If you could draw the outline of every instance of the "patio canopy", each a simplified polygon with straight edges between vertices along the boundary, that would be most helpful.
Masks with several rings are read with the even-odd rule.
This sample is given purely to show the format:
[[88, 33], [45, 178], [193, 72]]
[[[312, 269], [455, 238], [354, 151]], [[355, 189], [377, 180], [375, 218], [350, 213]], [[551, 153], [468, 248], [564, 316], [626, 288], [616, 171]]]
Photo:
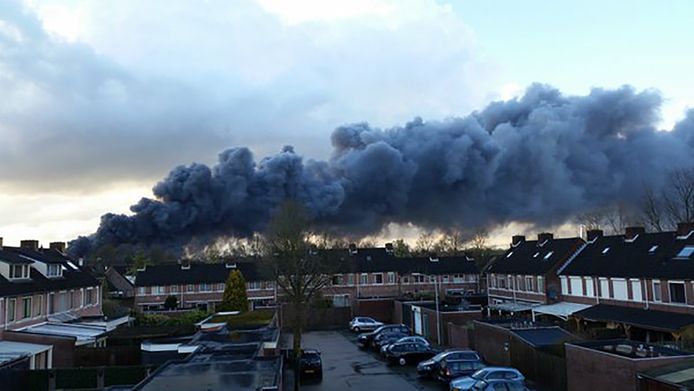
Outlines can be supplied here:
[[535, 318], [536, 314], [542, 314], [555, 316], [564, 320], [568, 320], [568, 317], [574, 313], [591, 307], [591, 305], [574, 303], [566, 302], [561, 302], [553, 304], [537, 306], [532, 308], [533, 321]]

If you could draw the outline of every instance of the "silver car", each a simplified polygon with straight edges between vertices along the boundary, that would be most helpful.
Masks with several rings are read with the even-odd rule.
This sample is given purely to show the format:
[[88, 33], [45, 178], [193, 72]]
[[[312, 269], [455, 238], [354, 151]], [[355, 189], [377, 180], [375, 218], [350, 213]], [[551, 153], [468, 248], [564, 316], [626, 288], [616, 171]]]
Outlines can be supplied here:
[[390, 346], [401, 343], [413, 343], [425, 345], [430, 347], [430, 342], [426, 338], [419, 336], [408, 336], [401, 338], [394, 342], [390, 344], [384, 344], [380, 350], [381, 354], [385, 355]]
[[372, 318], [368, 317], [355, 317], [349, 322], [349, 326], [350, 330], [358, 333], [362, 331], [369, 331], [374, 330], [379, 327], [383, 325], [383, 323], [379, 322]]
[[517, 384], [522, 386], [524, 384], [525, 378], [517, 369], [509, 367], [487, 367], [479, 370], [470, 376], [461, 377], [453, 380], [450, 383], [450, 391], [461, 391], [478, 390], [474, 387], [478, 384], [486, 391], [484, 384], [487, 383], [491, 383], [498, 380], [503, 380], [504, 384], [509, 383]]

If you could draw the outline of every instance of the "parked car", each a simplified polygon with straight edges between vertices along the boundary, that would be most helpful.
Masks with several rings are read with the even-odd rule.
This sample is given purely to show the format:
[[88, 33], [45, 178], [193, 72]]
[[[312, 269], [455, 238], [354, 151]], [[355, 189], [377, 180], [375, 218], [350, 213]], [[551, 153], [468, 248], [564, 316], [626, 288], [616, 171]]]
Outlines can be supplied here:
[[372, 344], [375, 350], [379, 351], [383, 346], [388, 345], [408, 336], [410, 334], [404, 333], [400, 330], [396, 330], [398, 331], [380, 333], [378, 336], [374, 337]]
[[386, 350], [385, 357], [389, 364], [396, 363], [403, 366], [409, 364], [414, 364], [432, 357], [438, 352], [429, 345], [409, 342], [408, 343], [396, 344], [392, 345]]
[[450, 349], [440, 353], [428, 360], [418, 363], [417, 370], [418, 374], [423, 377], [431, 377], [438, 373], [442, 363], [451, 360], [461, 360], [476, 361], [483, 362], [477, 352], [470, 350]]
[[[426, 345], [431, 345], [429, 341], [425, 338], [420, 336], [407, 336], [399, 333], [400, 338], [397, 339], [387, 338], [377, 341], [377, 345], [380, 346], [380, 350], [381, 354], [385, 355], [385, 353], [389, 346], [399, 343], [404, 343], [411, 342], [418, 343]], [[398, 335], [393, 335], [394, 338]]]
[[394, 332], [399, 331], [405, 334], [409, 335], [410, 331], [408, 327], [403, 324], [387, 324], [389, 325], [384, 325], [377, 328], [373, 331], [368, 333], [363, 333], [358, 336], [357, 343], [360, 347], [365, 348], [372, 346], [373, 339], [382, 333], [389, 332]]
[[440, 363], [438, 371], [435, 372], [434, 377], [439, 380], [449, 384], [451, 380], [465, 376], [469, 376], [486, 366], [480, 360], [444, 360]]
[[383, 323], [375, 320], [375, 319], [368, 317], [354, 317], [349, 323], [349, 328], [354, 332], [371, 331], [383, 325]]
[[504, 380], [481, 380], [476, 382], [472, 389], [475, 391], [530, 391], [523, 383], [519, 383], [514, 381]]
[[503, 380], [508, 382], [517, 383], [520, 385], [524, 385], [525, 378], [517, 369], [508, 367], [488, 367], [481, 369], [469, 376], [466, 376], [455, 379], [450, 382], [450, 391], [463, 391], [474, 390], [473, 386], [480, 381], [488, 382], [490, 383], [497, 380]]
[[302, 351], [299, 368], [302, 378], [307, 377], [315, 377], [322, 380], [322, 363], [321, 354], [318, 350], [312, 349], [303, 349]]

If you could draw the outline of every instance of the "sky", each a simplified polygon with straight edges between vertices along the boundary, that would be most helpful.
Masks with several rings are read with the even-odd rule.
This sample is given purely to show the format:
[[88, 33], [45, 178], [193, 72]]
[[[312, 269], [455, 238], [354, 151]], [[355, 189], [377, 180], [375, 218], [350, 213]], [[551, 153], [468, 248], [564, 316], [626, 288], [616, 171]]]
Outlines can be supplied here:
[[[552, 1], [305, 1], [129, 1], [8, 0], [0, 3], [0, 213], [0, 234], [10, 246], [30, 237], [48, 243], [94, 232], [104, 212], [125, 213], [177, 164], [212, 163], [220, 151], [232, 146], [249, 146], [257, 157], [280, 151], [287, 143], [306, 156], [326, 159], [331, 131], [343, 124], [364, 121], [383, 128], [404, 124], [418, 116], [428, 120], [463, 116], [495, 100], [507, 100], [519, 95], [533, 82], [547, 83], [567, 94], [586, 94], [594, 87], [615, 88], [629, 83], [639, 90], [657, 89], [664, 98], [661, 127], [668, 130], [694, 103], [694, 52], [689, 50], [694, 32], [688, 17], [694, 9], [689, 1], [586, 1], [569, 3]], [[524, 227], [513, 224], [498, 229], [493, 236], [503, 241]], [[413, 235], [412, 230], [393, 227], [385, 235]], [[559, 227], [560, 233], [574, 228]]]

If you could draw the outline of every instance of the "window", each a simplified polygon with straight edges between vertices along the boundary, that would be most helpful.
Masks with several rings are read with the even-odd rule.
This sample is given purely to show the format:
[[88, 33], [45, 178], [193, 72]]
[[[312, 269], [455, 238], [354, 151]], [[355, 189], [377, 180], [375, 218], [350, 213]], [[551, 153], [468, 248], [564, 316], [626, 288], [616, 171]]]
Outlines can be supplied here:
[[368, 283], [368, 274], [364, 273], [360, 274], [360, 284], [363, 285], [367, 285]]
[[582, 296], [584, 295], [583, 286], [583, 281], [581, 277], [575, 277], [571, 276], [573, 277], [569, 277], [570, 281], [571, 293], [571, 295], [578, 296]]
[[627, 283], [625, 279], [617, 278], [612, 280], [613, 290], [613, 298], [617, 300], [628, 300], [627, 289]]
[[374, 283], [377, 284], [383, 284], [383, 274], [381, 273], [377, 273], [373, 275], [374, 279]]
[[174, 285], [170, 286], [170, 292], [175, 294], [178, 293], [178, 285]]
[[144, 295], [145, 293], [145, 288], [143, 287], [139, 287], [138, 290], [138, 294], [140, 295]]
[[87, 305], [91, 305], [94, 304], [94, 293], [93, 289], [87, 289], [86, 294], [86, 300], [85, 300]]
[[206, 283], [202, 283], [201, 285], [200, 283], [200, 291], [203, 292], [209, 292], [211, 289], [210, 285]]
[[157, 295], [163, 294], [164, 292], [164, 287], [160, 286], [153, 286], [152, 289], [152, 294]]
[[387, 280], [388, 284], [395, 284], [395, 273], [393, 272], [388, 272], [387, 276]]
[[497, 277], [497, 282], [498, 288], [502, 289], [506, 289], [506, 280], [505, 278], [500, 276], [501, 277]]
[[593, 297], [595, 296], [594, 291], [594, 281], [592, 277], [586, 277], [585, 280], [585, 295], [589, 297]]
[[444, 275], [442, 278], [442, 282], [445, 283], [449, 283], [449, 277], [448, 275]]
[[563, 276], [561, 278], [561, 288], [562, 294], [568, 295], [569, 294], [568, 287], [568, 281], [567, 277]]
[[653, 281], [653, 300], [656, 302], [661, 302], [662, 300], [662, 290], [660, 281]]
[[535, 290], [533, 284], [533, 278], [530, 276], [526, 276], [525, 279], [525, 287], [526, 291], [533, 291]]
[[676, 258], [681, 259], [686, 259], [690, 258], [693, 253], [694, 255], [694, 246], [686, 246], [677, 254]]
[[609, 298], [610, 296], [609, 287], [609, 283], [608, 279], [604, 278], [600, 278], [600, 297], [603, 298]]
[[544, 260], [548, 260], [553, 254], [553, 251], [548, 252], [544, 257]]
[[69, 293], [69, 307], [67, 308], [74, 308], [76, 307], [75, 298], [75, 294], [74, 290], [71, 290]]
[[413, 274], [412, 277], [412, 279], [414, 283], [418, 283], [420, 284], [425, 282], [425, 275], [421, 274]]
[[29, 265], [10, 265], [10, 279], [24, 279], [29, 278]]
[[58, 264], [49, 264], [47, 267], [47, 276], [50, 277], [58, 277], [62, 275], [62, 270], [60, 265]]
[[682, 304], [686, 303], [686, 300], [684, 283], [676, 282], [670, 282], [669, 285], [670, 302], [675, 303], [682, 303]]
[[607, 254], [609, 252], [610, 248], [611, 247], [605, 247], [602, 252], [603, 255]]
[[513, 251], [511, 251], [507, 254], [506, 258], [510, 258], [513, 254]]
[[337, 274], [339, 275], [334, 275], [332, 279], [332, 285], [334, 285], [338, 286], [343, 285], [343, 279], [342, 275], [341, 275]]
[[462, 275], [459, 274], [455, 274], [453, 277], [453, 282], [456, 283], [462, 283], [463, 281]]
[[545, 289], [544, 284], [544, 279], [542, 276], [538, 276], [537, 281], [537, 291], [540, 293], [544, 293]]
[[16, 308], [16, 299], [13, 298], [8, 300], [7, 311], [7, 321], [12, 323], [15, 319]]
[[522, 281], [522, 280], [521, 276], [517, 276], [516, 279], [516, 287], [518, 291], [523, 290]]
[[43, 313], [43, 296], [41, 295], [39, 296], [37, 296], [37, 304], [38, 309], [37, 312], [37, 316], [41, 316]]
[[23, 314], [22, 319], [30, 318], [31, 317], [32, 309], [32, 301], [31, 297], [27, 297], [22, 299], [23, 305]]
[[354, 274], [349, 274], [348, 277], [348, 285], [353, 286], [355, 281], [354, 281], [355, 279]]
[[637, 301], [642, 301], [641, 283], [640, 280], [635, 279], [637, 280], [630, 280], [630, 283], [632, 291], [632, 300]]
[[187, 287], [187, 291], [190, 292], [194, 292], [195, 290], [195, 285], [193, 284], [189, 284]]
[[540, 254], [540, 252], [536, 252], [533, 256], [533, 258], [537, 258]]
[[652, 246], [649, 250], [650, 255], [651, 254], [655, 253], [656, 249], [657, 251], [658, 245], [656, 245]]

